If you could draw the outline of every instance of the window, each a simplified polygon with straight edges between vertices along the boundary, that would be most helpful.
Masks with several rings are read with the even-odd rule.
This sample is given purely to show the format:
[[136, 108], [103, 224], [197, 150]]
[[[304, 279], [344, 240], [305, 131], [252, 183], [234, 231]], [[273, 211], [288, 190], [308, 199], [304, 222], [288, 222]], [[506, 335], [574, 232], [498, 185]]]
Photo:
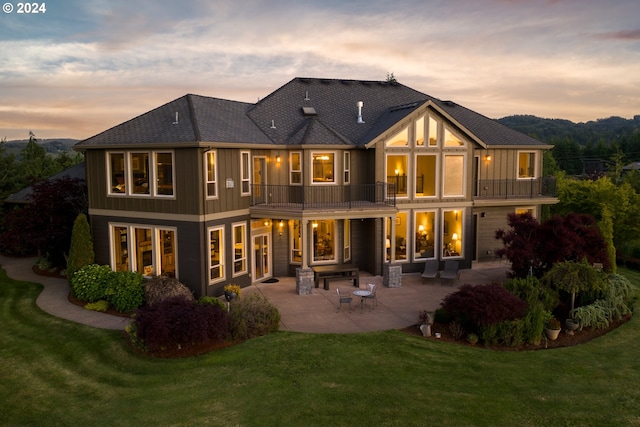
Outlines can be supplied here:
[[464, 155], [456, 155], [444, 154], [444, 173], [443, 194], [445, 197], [464, 196]]
[[526, 213], [530, 213], [534, 218], [535, 216], [535, 207], [516, 207], [515, 212], [518, 216], [519, 215]]
[[111, 184], [109, 190], [109, 194], [121, 194], [126, 192], [125, 179], [125, 157], [124, 153], [109, 153], [109, 162], [108, 164], [109, 168], [109, 172], [111, 179]]
[[343, 167], [344, 173], [344, 184], [349, 184], [350, 182], [350, 152], [344, 152], [344, 163]]
[[[387, 218], [386, 222], [387, 226], [386, 243], [385, 242], [387, 262], [390, 260], [391, 250], [395, 251], [395, 260], [400, 261], [407, 260], [407, 239], [408, 235], [407, 226], [407, 212], [398, 212], [395, 221], [392, 226], [391, 218]], [[393, 225], [395, 228], [395, 239], [392, 242], [390, 230]]]
[[[166, 228], [138, 225], [111, 225], [112, 249], [112, 259], [111, 266], [114, 271], [135, 271], [147, 276], [161, 275], [173, 277], [177, 277], [177, 257], [176, 230], [172, 228]], [[128, 253], [134, 254], [131, 258]]]
[[112, 267], [114, 271], [129, 271], [129, 242], [128, 227], [122, 226], [113, 226], [112, 238], [113, 258]]
[[107, 154], [107, 172], [109, 180], [108, 191], [109, 195], [164, 196], [174, 196], [174, 178], [173, 152], [134, 152], [130, 153], [114, 152]]
[[224, 227], [217, 227], [213, 228], [210, 228], [208, 233], [209, 247], [209, 283], [212, 284], [224, 280], [225, 276], [224, 269], [224, 240], [223, 242]]
[[417, 155], [416, 158], [415, 192], [417, 197], [432, 197], [436, 195], [436, 180], [437, 176], [436, 169], [436, 155]]
[[444, 137], [444, 143], [445, 147], [460, 147], [464, 145], [464, 142], [459, 138], [451, 131], [446, 127], [445, 126]]
[[435, 212], [431, 211], [422, 212], [418, 211], [415, 215], [414, 227], [415, 231], [414, 254], [415, 259], [435, 258], [435, 239], [436, 235], [435, 230], [435, 223], [436, 217]]
[[132, 194], [150, 194], [150, 190], [149, 186], [150, 182], [149, 169], [149, 153], [146, 152], [142, 153], [130, 153], [131, 165], [131, 173], [129, 181], [132, 183]]
[[336, 259], [335, 254], [335, 220], [320, 220], [312, 222], [313, 236], [313, 260], [317, 262], [326, 261], [333, 261]]
[[334, 153], [316, 152], [312, 153], [313, 165], [313, 183], [335, 183], [335, 177], [334, 170], [335, 172]]
[[350, 220], [345, 218], [344, 223], [344, 260], [342, 261], [347, 261], [351, 259], [350, 242]]
[[251, 182], [250, 178], [251, 174], [250, 167], [250, 154], [247, 150], [240, 153], [241, 157], [240, 171], [241, 179], [241, 195], [249, 195], [251, 192], [250, 186]]
[[442, 254], [443, 257], [455, 257], [460, 256], [462, 252], [463, 238], [462, 222], [464, 211], [462, 210], [445, 210], [443, 213], [443, 230], [442, 243], [443, 241]]
[[429, 147], [433, 147], [437, 146], [438, 134], [438, 122], [431, 116], [429, 116]]
[[205, 153], [206, 184], [207, 192], [207, 198], [213, 198], [217, 197], [217, 183], [216, 160], [216, 151], [209, 151]]
[[233, 272], [234, 276], [243, 274], [247, 272], [246, 241], [246, 223], [238, 223], [233, 225], [233, 234], [234, 256], [234, 268]]
[[518, 178], [535, 178], [535, 152], [518, 152]]
[[407, 192], [408, 155], [388, 155], [387, 158], [387, 169], [386, 167], [387, 182], [391, 184], [396, 184], [397, 197], [406, 197], [408, 193]]
[[386, 147], [404, 147], [408, 146], [409, 134], [409, 128], [405, 127], [386, 141]]
[[290, 180], [290, 185], [302, 185], [302, 171], [301, 152], [291, 152], [289, 156]]
[[425, 118], [426, 117], [422, 116], [420, 118], [416, 120], [415, 125], [415, 144], [420, 147], [424, 146], [425, 128]]
[[291, 261], [295, 263], [302, 263], [302, 245], [301, 226], [301, 222], [298, 220], [293, 220], [289, 221], [290, 229]]
[[171, 152], [160, 152], [155, 154], [156, 160], [156, 177], [157, 187], [156, 191], [157, 195], [172, 196], [174, 193], [173, 170], [173, 156]]

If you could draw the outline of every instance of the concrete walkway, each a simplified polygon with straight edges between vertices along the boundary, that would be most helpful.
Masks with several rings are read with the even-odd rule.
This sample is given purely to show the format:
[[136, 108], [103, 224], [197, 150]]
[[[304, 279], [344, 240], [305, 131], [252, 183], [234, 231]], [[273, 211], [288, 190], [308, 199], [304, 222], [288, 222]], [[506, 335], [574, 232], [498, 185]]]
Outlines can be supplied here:
[[[403, 328], [415, 324], [420, 311], [425, 310], [433, 311], [439, 307], [443, 298], [463, 284], [484, 284], [505, 280], [509, 266], [506, 262], [477, 263], [472, 269], [462, 270], [460, 279], [451, 285], [443, 285], [437, 280], [423, 281], [419, 273], [405, 274], [402, 278], [402, 288], [389, 288], [382, 286], [382, 276], [360, 275], [360, 288], [364, 289], [368, 283], [378, 284], [377, 296], [378, 302], [377, 307], [372, 307], [370, 303], [361, 310], [358, 297], [354, 296], [351, 311], [344, 304], [339, 312], [336, 286], [348, 294], [355, 289], [350, 281], [332, 281], [330, 290], [325, 290], [321, 287], [313, 290], [313, 295], [300, 295], [296, 294], [295, 277], [279, 278], [277, 283], [262, 283], [242, 289], [244, 296], [257, 291], [268, 298], [281, 312], [281, 330], [314, 333], [355, 333]], [[69, 288], [66, 280], [40, 276], [33, 273], [32, 266], [36, 263], [36, 258], [11, 258], [0, 255], [0, 265], [12, 279], [44, 284], [44, 289], [37, 299], [37, 305], [48, 314], [98, 328], [121, 330], [129, 323], [129, 319], [87, 310], [70, 303], [67, 299]]]

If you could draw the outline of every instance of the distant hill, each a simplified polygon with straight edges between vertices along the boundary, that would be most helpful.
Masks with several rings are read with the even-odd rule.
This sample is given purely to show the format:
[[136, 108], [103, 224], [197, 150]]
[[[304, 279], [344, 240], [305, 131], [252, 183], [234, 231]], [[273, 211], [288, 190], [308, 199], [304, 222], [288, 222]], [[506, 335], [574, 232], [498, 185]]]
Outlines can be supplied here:
[[[66, 151], [71, 153], [73, 145], [79, 141], [75, 139], [61, 138], [54, 139], [38, 139], [38, 144], [45, 148], [47, 153], [54, 154]], [[24, 140], [14, 140], [8, 141], [3, 144], [9, 153], [14, 153], [17, 155], [28, 142], [30, 140], [26, 139]]]
[[576, 123], [562, 119], [547, 119], [529, 115], [515, 115], [501, 118], [496, 120], [511, 128], [541, 140], [549, 144], [552, 139], [562, 139], [569, 138], [581, 145], [596, 144], [600, 141], [608, 144], [621, 138], [628, 138], [635, 134], [640, 133], [640, 115], [636, 115], [633, 119], [626, 119], [619, 117], [612, 117], [584, 123]]

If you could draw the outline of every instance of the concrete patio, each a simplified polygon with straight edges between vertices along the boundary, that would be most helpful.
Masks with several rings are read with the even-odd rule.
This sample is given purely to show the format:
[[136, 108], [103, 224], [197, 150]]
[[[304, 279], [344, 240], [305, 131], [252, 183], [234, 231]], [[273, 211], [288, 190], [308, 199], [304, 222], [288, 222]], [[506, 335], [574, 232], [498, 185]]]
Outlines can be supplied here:
[[504, 262], [476, 263], [472, 269], [462, 270], [460, 278], [452, 283], [440, 283], [439, 279], [425, 280], [420, 277], [420, 273], [404, 274], [402, 278], [402, 288], [389, 288], [382, 285], [382, 276], [360, 275], [360, 289], [365, 289], [368, 283], [378, 284], [377, 296], [378, 306], [371, 310], [371, 300], [362, 311], [359, 305], [359, 298], [354, 296], [351, 311], [343, 304], [339, 312], [336, 286], [347, 294], [357, 290], [349, 280], [331, 282], [330, 290], [325, 290], [322, 286], [313, 289], [313, 295], [297, 295], [294, 277], [279, 278], [278, 283], [262, 283], [243, 289], [245, 295], [254, 292], [259, 292], [270, 300], [281, 312], [281, 330], [314, 333], [355, 333], [404, 328], [417, 322], [418, 314], [423, 310], [433, 311], [439, 307], [443, 298], [463, 284], [488, 284], [495, 281], [501, 282], [505, 280], [510, 265]]

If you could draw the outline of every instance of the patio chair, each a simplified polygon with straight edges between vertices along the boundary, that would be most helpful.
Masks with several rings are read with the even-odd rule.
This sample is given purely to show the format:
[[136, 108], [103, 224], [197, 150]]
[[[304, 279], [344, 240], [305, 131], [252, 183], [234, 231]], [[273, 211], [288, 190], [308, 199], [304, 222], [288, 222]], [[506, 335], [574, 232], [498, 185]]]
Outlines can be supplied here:
[[421, 276], [424, 279], [436, 279], [438, 277], [438, 273], [439, 261], [437, 260], [426, 260], [424, 270]]
[[370, 283], [369, 282], [368, 286], [371, 293], [370, 295], [364, 297], [365, 299], [370, 300], [371, 300], [374, 306], [377, 307], [377, 297], [376, 293], [378, 285]]
[[344, 304], [348, 304], [349, 308], [349, 312], [351, 312], [352, 311], [351, 304], [353, 298], [347, 293], [348, 294], [341, 293], [339, 288], [336, 288], [336, 290], [338, 297], [339, 304], [336, 312], [340, 312], [341, 310], [341, 305]]
[[445, 263], [444, 270], [440, 272], [440, 279], [446, 280], [451, 285], [453, 285], [453, 281], [460, 278], [459, 262], [454, 260], [446, 260]]

